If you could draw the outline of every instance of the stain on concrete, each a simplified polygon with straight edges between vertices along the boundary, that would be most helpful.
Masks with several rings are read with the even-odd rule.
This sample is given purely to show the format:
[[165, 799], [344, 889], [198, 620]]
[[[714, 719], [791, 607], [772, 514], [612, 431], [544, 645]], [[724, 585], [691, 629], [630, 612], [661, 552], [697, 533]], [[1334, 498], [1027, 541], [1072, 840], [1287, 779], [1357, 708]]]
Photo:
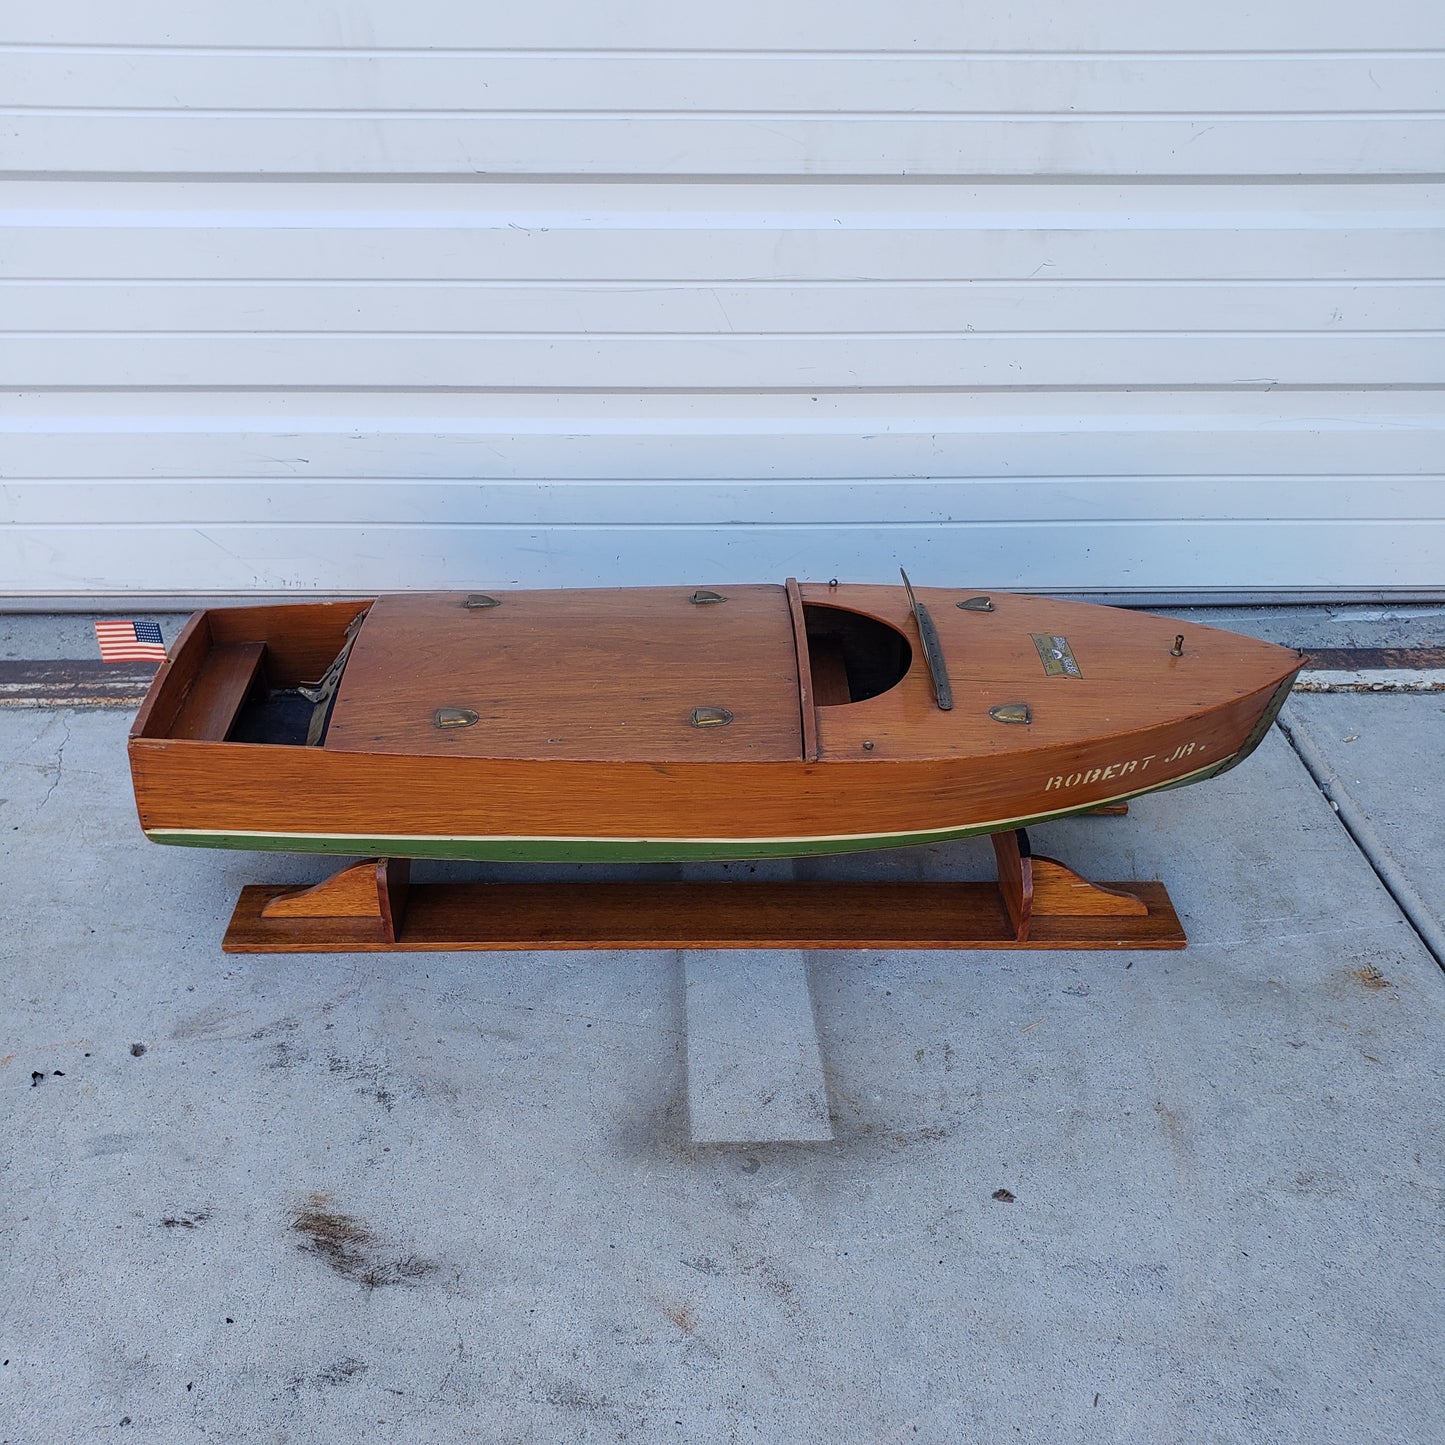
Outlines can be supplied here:
[[784, 1314], [789, 1318], [796, 1318], [800, 1312], [800, 1306], [795, 1294], [795, 1287], [783, 1272], [767, 1257], [749, 1251], [735, 1242], [731, 1247], [731, 1253], [738, 1270], [743, 1274], [756, 1280], [763, 1288], [781, 1307]]
[[[83, 1039], [62, 1040], [57, 1043], [34, 1046], [12, 1052], [0, 1057], [0, 1069], [4, 1068], [23, 1055], [38, 1052], [49, 1052], [52, 1048], [78, 1046], [91, 1041]], [[83, 1057], [92, 1057], [88, 1051]]]
[[210, 1220], [211, 1212], [208, 1207], [199, 1210], [180, 1212], [162, 1217], [158, 1222], [159, 1228], [193, 1230], [200, 1227]]
[[1187, 1115], [1166, 1105], [1161, 1101], [1156, 1101], [1153, 1107], [1165, 1138], [1178, 1164], [1189, 1168], [1194, 1164], [1195, 1146], [1193, 1127]]
[[696, 1333], [697, 1324], [695, 1307], [690, 1303], [667, 1303], [660, 1306], [665, 1317], [682, 1333], [690, 1337]]
[[679, 1163], [695, 1163], [699, 1156], [691, 1136], [690, 1122], [684, 1089], [679, 1088], [651, 1108], [641, 1107], [621, 1120], [613, 1136], [614, 1147], [622, 1154], [649, 1160], [659, 1159]]
[[129, 1051], [132, 1057], [138, 1058], [144, 1055], [147, 1051], [147, 1045], [142, 1042], [133, 1042], [130, 1046]]
[[[389, 1114], [393, 1109], [398, 1098], [398, 1089], [388, 1077], [382, 1064], [365, 1059], [354, 1059], [332, 1054], [327, 1056], [328, 1072], [358, 1085], [359, 1095], [378, 1104]], [[421, 1092], [414, 1087], [406, 1091], [414, 1095]]]
[[286, 1015], [254, 1029], [249, 1037], [254, 1041], [264, 1040], [274, 1034], [295, 1032], [299, 1027], [298, 1019], [290, 1015]]
[[1365, 988], [1373, 990], [1387, 990], [1394, 986], [1391, 982], [1376, 965], [1366, 963], [1348, 971], [1348, 976]]
[[274, 1071], [283, 1071], [304, 1064], [308, 1057], [305, 1051], [286, 1041], [280, 1041], [273, 1044], [269, 1051], [266, 1064], [267, 1068]]
[[287, 1383], [288, 1390], [294, 1395], [305, 1389], [327, 1389], [348, 1385], [370, 1368], [366, 1363], [353, 1357], [345, 1357], [328, 1366], [310, 1373], [301, 1372], [291, 1376]]
[[353, 1054], [323, 1049], [318, 1042], [309, 1047], [303, 1039], [269, 1037], [282, 1027], [278, 1025], [251, 1033], [250, 1039], [259, 1045], [255, 1066], [258, 1070], [283, 1074], [293, 1072], [322, 1077], [354, 1087], [357, 1096], [389, 1114], [408, 1103], [456, 1097], [455, 1087], [443, 1078], [427, 1071], [425, 1065], [404, 1071], [393, 1069], [383, 1057], [363, 1050]]
[[391, 1249], [371, 1227], [357, 1217], [330, 1208], [330, 1194], [312, 1193], [292, 1213], [289, 1228], [305, 1237], [298, 1248], [327, 1265], [336, 1275], [370, 1289], [399, 1285], [414, 1285], [437, 1271], [437, 1263], [413, 1253]]
[[593, 1394], [573, 1381], [563, 1381], [549, 1388], [542, 1397], [546, 1404], [596, 1414], [613, 1415], [615, 1407], [607, 1397]]
[[1300, 1167], [1288, 1176], [1270, 1176], [1267, 1181], [1269, 1188], [1300, 1196], [1309, 1196], [1342, 1201], [1358, 1201], [1360, 1192], [1356, 1184], [1346, 1175], [1338, 1171], [1322, 1167]]
[[367, 1370], [368, 1366], [362, 1361], [348, 1357], [317, 1373], [314, 1377], [316, 1383], [323, 1386], [335, 1386], [344, 1384]]
[[[941, 1085], [938, 1091], [939, 1110], [926, 1122], [892, 1121], [878, 1117], [870, 1105], [852, 1095], [834, 1081], [830, 1081], [830, 1121], [833, 1127], [835, 1152], [844, 1153], [858, 1161], [878, 1160], [905, 1150], [949, 1141], [963, 1125], [965, 1110], [983, 1097], [980, 1090], [959, 1091], [951, 1085]], [[951, 1046], [944, 1046], [943, 1073], [952, 1071], [954, 1057]], [[936, 1065], [936, 1060], [929, 1060], [925, 1051], [925, 1063]], [[820, 1146], [814, 1143], [811, 1147], [816, 1152]]]
[[168, 1033], [171, 1040], [180, 1041], [206, 1037], [217, 1038], [226, 1036], [226, 1029], [247, 1017], [245, 1011], [228, 1002], [214, 1002], [197, 1011], [177, 1020]]
[[[931, 1143], [945, 1141], [954, 1133], [958, 1126], [956, 1122], [942, 1124], [926, 1125], [913, 1128], [887, 1131], [885, 1137], [892, 1144], [905, 1147], [921, 1143]], [[871, 1128], [857, 1131], [864, 1135], [871, 1133]]]
[[141, 1146], [147, 1142], [148, 1136], [142, 1132], [120, 1133], [102, 1133], [92, 1137], [86, 1144], [86, 1155], [91, 1158], [100, 1158], [124, 1153]]

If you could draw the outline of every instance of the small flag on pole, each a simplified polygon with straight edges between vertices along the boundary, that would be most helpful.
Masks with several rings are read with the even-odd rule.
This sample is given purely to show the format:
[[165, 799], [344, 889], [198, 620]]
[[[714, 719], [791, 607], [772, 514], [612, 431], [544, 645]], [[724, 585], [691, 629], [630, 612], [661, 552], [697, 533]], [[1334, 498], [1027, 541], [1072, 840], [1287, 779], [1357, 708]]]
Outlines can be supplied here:
[[122, 621], [107, 620], [94, 623], [103, 663], [146, 661], [160, 662], [166, 659], [166, 649], [159, 626], [155, 622], [126, 620]]

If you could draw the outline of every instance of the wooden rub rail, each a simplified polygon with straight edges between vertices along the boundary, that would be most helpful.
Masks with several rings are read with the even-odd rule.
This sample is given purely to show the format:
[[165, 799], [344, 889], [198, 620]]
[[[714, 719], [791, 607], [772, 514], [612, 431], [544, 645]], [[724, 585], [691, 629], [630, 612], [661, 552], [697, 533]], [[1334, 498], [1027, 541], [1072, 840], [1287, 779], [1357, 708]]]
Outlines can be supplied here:
[[314, 887], [247, 886], [241, 894], [223, 944], [227, 952], [314, 952], [702, 948], [845, 949], [849, 948], [1008, 949], [1180, 949], [1186, 937], [1163, 883], [1092, 884], [1056, 860], [1032, 856], [1023, 830], [993, 836], [999, 874], [997, 883], [806, 882], [439, 883], [410, 885], [408, 860], [373, 859], [353, 865]]

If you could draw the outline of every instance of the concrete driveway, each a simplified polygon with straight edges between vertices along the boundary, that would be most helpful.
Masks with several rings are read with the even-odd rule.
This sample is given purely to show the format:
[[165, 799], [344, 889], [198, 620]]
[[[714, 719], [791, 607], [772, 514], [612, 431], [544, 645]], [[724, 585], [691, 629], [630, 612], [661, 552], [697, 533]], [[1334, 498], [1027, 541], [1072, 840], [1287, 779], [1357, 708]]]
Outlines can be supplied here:
[[[1438, 1098], [1445, 1069], [1445, 976], [1423, 941], [1445, 912], [1440, 790], [1445, 695], [1298, 697], [1252, 761], [1215, 782], [1139, 801], [1128, 817], [1078, 819], [1035, 830], [1034, 845], [1100, 877], [1165, 879], [1192, 940], [1184, 953], [502, 954], [226, 957], [219, 941], [241, 883], [323, 877], [325, 862], [152, 847], [137, 829], [122, 748], [129, 715], [111, 710], [0, 708], [0, 969], [4, 1267], [0, 1440], [527, 1442], [1408, 1442], [1443, 1438], [1445, 1177]], [[900, 876], [984, 875], [990, 849], [977, 842], [832, 865]], [[775, 1077], [775, 1108], [750, 1086]]]

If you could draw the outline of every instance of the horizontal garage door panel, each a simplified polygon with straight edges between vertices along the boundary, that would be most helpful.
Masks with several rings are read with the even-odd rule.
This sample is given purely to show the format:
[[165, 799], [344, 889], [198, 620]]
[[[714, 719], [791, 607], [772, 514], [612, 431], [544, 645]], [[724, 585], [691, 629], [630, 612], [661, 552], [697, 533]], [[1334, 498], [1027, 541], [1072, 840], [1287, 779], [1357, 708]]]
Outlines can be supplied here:
[[1037, 0], [1029, 5], [965, 6], [954, 0], [791, 0], [738, 0], [726, 6], [680, 6], [673, 0], [633, 0], [625, 6], [578, 6], [574, 0], [544, 0], [524, 6], [457, 5], [454, 0], [351, 0], [344, 6], [305, 6], [290, 0], [250, 0], [244, 5], [199, 5], [171, 0], [57, 0], [50, 5], [21, 8], [7, 21], [7, 33], [18, 42], [91, 46], [323, 48], [327, 49], [555, 49], [564, 35], [569, 48], [604, 51], [622, 49], [942, 51], [1006, 50], [1059, 51], [1414, 49], [1441, 45], [1439, 12], [1414, 0], [1380, 0], [1366, 7], [1351, 0], [1313, 0], [1306, 11], [1249, 0], [1220, 0], [1202, 7], [1163, 6], [1155, 0]]
[[1170, 335], [829, 337], [823, 349], [815, 337], [742, 339], [715, 335], [699, 338], [493, 338], [389, 336], [352, 337], [341, 347], [334, 336], [257, 337], [230, 333], [136, 337], [93, 334], [13, 338], [0, 355], [0, 386], [314, 388], [553, 390], [631, 388], [868, 389], [891, 391], [948, 384], [966, 389], [1164, 386], [1395, 386], [1442, 380], [1445, 349], [1438, 334], [1260, 334], [1194, 335], [1186, 351]]
[[8, 186], [0, 251], [0, 277], [18, 281], [214, 281], [234, 286], [258, 282], [469, 284], [751, 284], [834, 288], [835, 326], [846, 328], [862, 292], [918, 282], [948, 290], [978, 282], [1274, 281], [1287, 283], [1440, 281], [1445, 250], [1445, 186], [1407, 183], [1363, 186], [1038, 186], [865, 185], [808, 187], [640, 186], [246, 185], [123, 185], [67, 182]]
[[637, 482], [567, 480], [490, 482], [308, 477], [277, 489], [246, 480], [116, 478], [105, 481], [52, 481], [43, 496], [21, 478], [0, 483], [0, 503], [21, 526], [45, 529], [61, 509], [81, 529], [111, 525], [138, 527], [330, 526], [367, 528], [383, 510], [398, 528], [577, 526], [620, 530], [729, 525], [741, 510], [765, 527], [871, 527], [916, 523], [1019, 528], [1047, 515], [1053, 525], [1085, 526], [1264, 523], [1286, 514], [1307, 524], [1347, 517], [1358, 523], [1441, 523], [1441, 472], [1407, 479], [1375, 476], [1303, 480], [1272, 477], [1108, 478], [957, 479], [727, 480], [726, 488], [681, 477], [656, 479], [648, 488], [646, 523], [637, 521]]
[[[264, 482], [311, 476], [422, 482], [432, 478], [469, 480], [480, 488], [495, 480], [715, 481], [1017, 478], [1021, 485], [1040, 477], [1071, 479], [1084, 488], [1096, 477], [1157, 478], [1167, 500], [1169, 479], [1226, 475], [1310, 478], [1433, 475], [1445, 453], [1445, 414], [1429, 392], [1256, 389], [1233, 392], [918, 392], [899, 397], [842, 393], [711, 394], [201, 393], [17, 393], [0, 397], [0, 475], [13, 479], [249, 478]], [[657, 494], [649, 491], [638, 518], [645, 521]]]
[[1214, 114], [1188, 117], [905, 116], [810, 120], [772, 113], [736, 117], [595, 115], [490, 117], [406, 115], [338, 117], [293, 114], [185, 113], [185, 117], [117, 112], [39, 114], [12, 110], [5, 120], [13, 166], [56, 173], [143, 172], [206, 175], [296, 174], [539, 175], [566, 169], [582, 176], [1095, 176], [1319, 175], [1438, 174], [1445, 139], [1445, 121], [1431, 116], [1244, 117]]
[[754, 580], [789, 574], [887, 580], [901, 560], [922, 581], [1101, 591], [1373, 591], [1445, 588], [1445, 190], [1445, 24], [1420, 0], [1172, 7], [1145, 0], [968, 7], [953, 0], [609, 7], [554, 0], [506, 11], [446, 0], [330, 6], [62, 0], [10, 16], [0, 54], [0, 390], [0, 589], [53, 596]]
[[991, 116], [1192, 116], [1364, 113], [1383, 116], [1437, 111], [1445, 78], [1445, 58], [1437, 54], [1174, 54], [1145, 57], [1134, 54], [812, 54], [524, 53], [458, 54], [436, 49], [422, 53], [144, 50], [7, 47], [0, 43], [0, 93], [8, 110], [134, 118], [188, 113], [233, 115], [241, 122], [284, 114], [297, 118], [478, 120], [505, 115], [542, 118], [581, 112], [655, 117], [809, 115], [849, 125], [840, 115], [945, 118]]
[[1295, 282], [1112, 281], [1093, 285], [1052, 283], [1039, 278], [1031, 282], [878, 283], [837, 280], [807, 284], [679, 281], [645, 284], [380, 281], [291, 283], [241, 282], [0, 282], [4, 333], [92, 334], [227, 333], [280, 335], [466, 335], [498, 341], [533, 336], [563, 339], [602, 335], [700, 338], [800, 334], [839, 336], [1034, 335], [1043, 333], [1318, 332], [1336, 336], [1365, 332], [1431, 332], [1445, 329], [1445, 284], [1438, 282]]
[[[1182, 576], [1207, 568], [1223, 591], [1319, 591], [1322, 573], [1332, 589], [1359, 593], [1379, 588], [1370, 558], [1377, 544], [1395, 549], [1400, 576], [1436, 578], [1445, 541], [1445, 518], [1437, 515], [1412, 524], [1291, 521], [1292, 546], [1281, 551], [1278, 522], [1198, 522], [1085, 526], [1028, 520], [986, 527], [971, 523], [889, 523], [886, 561], [880, 557], [876, 523], [842, 527], [817, 520], [794, 526], [760, 523], [739, 527], [533, 527], [460, 529], [447, 524], [341, 526], [331, 523], [275, 528], [252, 523], [223, 530], [188, 525], [12, 528], [3, 539], [0, 565], [30, 572], [43, 567], [62, 593], [118, 591], [147, 586], [128, 573], [116, 578], [117, 544], [142, 555], [173, 594], [315, 590], [347, 594], [415, 588], [628, 586], [639, 577], [682, 586], [776, 579], [785, 575], [895, 582], [900, 562], [918, 583], [1000, 590], [1028, 585], [1016, 561], [1025, 552], [1054, 589], [1180, 593]], [[1227, 571], [1215, 564], [1222, 545], [1233, 557]]]

